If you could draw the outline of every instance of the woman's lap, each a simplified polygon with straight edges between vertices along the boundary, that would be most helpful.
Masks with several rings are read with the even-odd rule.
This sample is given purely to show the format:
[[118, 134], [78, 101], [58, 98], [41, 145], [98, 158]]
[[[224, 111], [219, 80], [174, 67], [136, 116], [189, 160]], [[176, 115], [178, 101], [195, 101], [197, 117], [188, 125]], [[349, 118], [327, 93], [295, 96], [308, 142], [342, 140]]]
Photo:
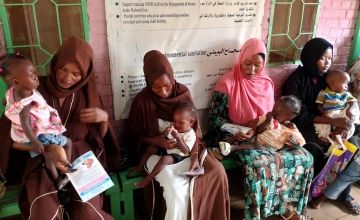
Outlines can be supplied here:
[[[23, 188], [19, 199], [19, 203], [22, 215], [30, 219], [51, 219], [55, 216], [57, 217], [53, 219], [62, 219], [62, 207], [59, 201], [56, 190], [53, 183], [49, 178], [47, 173], [44, 167], [38, 167], [28, 174], [24, 180]], [[112, 219], [111, 216], [102, 210], [102, 205], [103, 201], [101, 196], [97, 196], [85, 203], [72, 198], [66, 206], [65, 210], [72, 219], [84, 218], [82, 219]]]
[[195, 179], [195, 184], [193, 197], [194, 207], [194, 219], [205, 220], [230, 219], [230, 201], [229, 196], [228, 181], [226, 173], [224, 168], [220, 162], [215, 158], [209, 154], [204, 161], [203, 165], [205, 170], [205, 175], [200, 176]]
[[[192, 197], [192, 202], [194, 218], [199, 220], [224, 219], [230, 219], [230, 208], [227, 177], [223, 166], [214, 158], [210, 155], [207, 155], [203, 163], [205, 174], [194, 179], [194, 185]], [[185, 198], [188, 202], [190, 195], [188, 194], [189, 190], [189, 179], [183, 183], [176, 176], [174, 180], [174, 173], [188, 171], [190, 164], [189, 159], [186, 159], [179, 163], [185, 162], [181, 168], [177, 165], [170, 165], [170, 167], [176, 168], [172, 170], [168, 169], [162, 170], [156, 177], [156, 179], [164, 189], [164, 197], [169, 208], [176, 206], [176, 209], [172, 209], [170, 214], [167, 211], [166, 215], [172, 214], [172, 216], [176, 215], [179, 211], [182, 211], [182, 215], [178, 217], [187, 219], [187, 214], [185, 215], [187, 208], [180, 208], [183, 210], [179, 210], [179, 206], [174, 198], [178, 198], [182, 202]], [[151, 156], [146, 164], [150, 171], [156, 162], [151, 161], [158, 156]], [[181, 189], [185, 189], [188, 191], [181, 194]], [[182, 205], [188, 205], [181, 202]], [[184, 184], [187, 184], [186, 188]]]
[[260, 218], [260, 213], [263, 218], [276, 214], [283, 214], [286, 210], [287, 204], [291, 203], [299, 214], [302, 212], [306, 205], [308, 192], [313, 176], [313, 171], [312, 167], [313, 161], [311, 154], [301, 147], [296, 147], [278, 151], [268, 150], [256, 150], [240, 151], [238, 155], [245, 171], [245, 203], [248, 208], [244, 211], [247, 218]]
[[[180, 219], [187, 219], [187, 213], [189, 197], [189, 180], [176, 174], [181, 173], [188, 171], [190, 166], [190, 158], [187, 158], [178, 163], [165, 166], [157, 175], [155, 178], [163, 189], [163, 196], [165, 200], [167, 208], [165, 219], [173, 219], [171, 218]], [[160, 158], [160, 156], [156, 155], [152, 155], [145, 164], [150, 173]]]

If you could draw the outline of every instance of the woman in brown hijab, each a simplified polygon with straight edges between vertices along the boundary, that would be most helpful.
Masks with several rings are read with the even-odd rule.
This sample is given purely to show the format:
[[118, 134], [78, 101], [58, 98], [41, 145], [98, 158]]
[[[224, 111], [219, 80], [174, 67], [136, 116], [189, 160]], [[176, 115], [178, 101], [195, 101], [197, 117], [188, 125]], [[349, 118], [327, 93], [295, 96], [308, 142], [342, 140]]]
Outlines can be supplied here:
[[[197, 134], [198, 140], [192, 150], [189, 157], [178, 163], [166, 166], [155, 178], [160, 184], [164, 190], [163, 196], [166, 203], [166, 207], [160, 207], [163, 209], [167, 208], [165, 216], [158, 217], [155, 219], [186, 219], [190, 218], [200, 220], [222, 219], [223, 220], [230, 219], [230, 213], [228, 185], [227, 178], [225, 171], [221, 164], [213, 157], [207, 153], [200, 140], [201, 133], [199, 128]], [[158, 51], [154, 50], [147, 53], [144, 57], [144, 64], [143, 69], [147, 85], [135, 98], [131, 107], [129, 121], [130, 137], [132, 141], [132, 147], [136, 148], [136, 156], [140, 157], [145, 152], [145, 148], [150, 145], [158, 147], [160, 151], [163, 149], [170, 149], [176, 147], [174, 140], [170, 140], [160, 135], [165, 127], [169, 126], [172, 119], [172, 106], [179, 101], [192, 101], [190, 93], [186, 86], [176, 82], [174, 78], [172, 66], [164, 55]], [[199, 166], [203, 166], [205, 170], [205, 174], [191, 179], [179, 177], [176, 173], [192, 170]], [[160, 156], [154, 155], [147, 160], [146, 168], [151, 171]], [[163, 213], [159, 210], [155, 210], [155, 213]], [[160, 208], [155, 205], [155, 209]]]
[[[96, 87], [96, 81], [95, 79], [93, 53], [89, 44], [77, 38], [71, 37], [65, 41], [54, 56], [51, 62], [51, 71], [49, 76], [44, 77], [40, 77], [40, 84], [38, 90], [43, 96], [49, 105], [57, 110], [67, 131], [65, 135], [71, 139], [73, 144], [71, 161], [90, 150], [92, 150], [104, 167], [110, 168], [116, 166], [116, 162], [119, 158], [119, 146], [108, 123], [108, 114], [102, 109], [102, 105]], [[61, 204], [57, 192], [44, 167], [41, 158], [36, 157], [28, 160], [23, 177], [23, 189], [21, 193], [19, 202], [22, 215], [28, 219], [63, 219], [63, 216], [67, 216], [71, 219], [112, 219], [111, 216], [102, 210], [102, 196], [97, 196], [87, 202], [83, 202], [79, 200], [75, 192], [71, 192], [71, 200], [65, 204]], [[64, 206], [65, 208], [65, 213], [62, 212]]]

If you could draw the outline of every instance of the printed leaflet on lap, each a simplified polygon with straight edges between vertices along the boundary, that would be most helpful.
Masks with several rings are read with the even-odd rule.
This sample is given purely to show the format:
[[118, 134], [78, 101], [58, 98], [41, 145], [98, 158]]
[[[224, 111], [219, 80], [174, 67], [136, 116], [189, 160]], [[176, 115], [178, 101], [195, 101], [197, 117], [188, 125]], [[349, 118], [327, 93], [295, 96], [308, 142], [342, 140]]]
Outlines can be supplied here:
[[66, 174], [83, 202], [87, 201], [99, 194], [103, 192], [114, 185], [110, 178], [92, 151], [88, 151], [88, 152], [77, 158], [72, 164], [72, 168], [76, 169], [76, 171], [72, 173], [68, 173]]

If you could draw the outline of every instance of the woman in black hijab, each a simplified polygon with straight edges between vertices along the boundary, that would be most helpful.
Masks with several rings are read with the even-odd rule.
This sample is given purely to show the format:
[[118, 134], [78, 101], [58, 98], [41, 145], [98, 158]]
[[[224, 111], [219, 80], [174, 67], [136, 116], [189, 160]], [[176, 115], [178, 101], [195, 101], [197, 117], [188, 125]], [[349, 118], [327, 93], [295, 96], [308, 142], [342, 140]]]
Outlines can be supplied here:
[[[333, 45], [326, 40], [321, 38], [314, 38], [307, 42], [303, 47], [300, 58], [303, 65], [298, 67], [288, 78], [285, 82], [282, 89], [282, 95], [293, 95], [300, 99], [302, 103], [302, 107], [300, 115], [293, 120], [296, 125], [304, 137], [307, 144], [303, 146], [314, 156], [314, 177], [322, 170], [326, 163], [326, 159], [324, 155], [327, 151], [330, 144], [320, 140], [315, 132], [314, 123], [330, 124], [336, 127], [339, 134], [349, 131], [351, 127], [351, 122], [346, 118], [330, 118], [322, 116], [318, 110], [315, 102], [318, 94], [321, 90], [325, 89], [327, 85], [325, 79], [327, 73], [331, 65], [333, 53]], [[343, 201], [351, 211], [355, 209], [360, 209], [360, 207], [353, 199], [350, 195], [351, 185], [341, 193], [338, 199]], [[357, 145], [356, 139], [350, 137], [349, 141], [354, 144]]]

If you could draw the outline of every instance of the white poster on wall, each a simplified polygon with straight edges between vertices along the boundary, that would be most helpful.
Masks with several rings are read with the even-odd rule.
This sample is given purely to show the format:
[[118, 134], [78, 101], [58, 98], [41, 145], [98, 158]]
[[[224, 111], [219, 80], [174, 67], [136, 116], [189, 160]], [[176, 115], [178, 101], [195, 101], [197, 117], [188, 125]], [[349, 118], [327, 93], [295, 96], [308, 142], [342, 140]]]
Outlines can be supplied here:
[[166, 55], [173, 66], [176, 80], [188, 86], [195, 102], [197, 109], [208, 108], [212, 89], [218, 77], [227, 72], [235, 62], [239, 54], [242, 44], [250, 37], [261, 37], [261, 25], [264, 8], [264, 0], [178, 0], [158, 0], [150, 1], [130, 0], [111, 0], [106, 2], [106, 13], [112, 85], [114, 101], [114, 111], [116, 119], [126, 118], [133, 98], [145, 85], [142, 68], [144, 53], [155, 49], [160, 51]]

